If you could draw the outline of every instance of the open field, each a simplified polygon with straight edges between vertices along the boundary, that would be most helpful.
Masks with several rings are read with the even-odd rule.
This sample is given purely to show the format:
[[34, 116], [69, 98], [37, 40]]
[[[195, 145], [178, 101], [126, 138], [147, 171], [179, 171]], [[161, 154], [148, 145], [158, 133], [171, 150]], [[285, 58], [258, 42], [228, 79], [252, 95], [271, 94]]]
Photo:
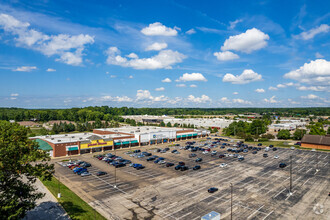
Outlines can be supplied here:
[[[330, 172], [329, 166], [330, 156], [328, 152], [314, 152], [302, 150], [292, 150], [285, 148], [280, 148], [276, 151], [269, 151], [267, 159], [263, 157], [264, 149], [256, 154], [246, 153], [239, 153], [246, 158], [242, 163], [231, 157], [220, 158], [216, 156], [204, 155], [201, 151], [193, 152], [204, 161], [198, 163], [203, 168], [196, 171], [191, 168], [196, 165], [195, 158], [189, 158], [190, 151], [180, 150], [180, 154], [174, 154], [169, 151], [165, 153], [155, 153], [152, 149], [159, 147], [164, 148], [166, 144], [141, 147], [142, 152], [146, 150], [154, 155], [165, 157], [167, 162], [177, 163], [182, 160], [190, 169], [187, 171], [177, 171], [172, 167], [147, 162], [145, 158], [135, 158], [125, 154], [129, 149], [116, 150], [116, 154], [135, 163], [142, 163], [146, 168], [138, 171], [128, 166], [117, 169], [104, 162], [92, 157], [92, 153], [73, 157], [93, 164], [89, 169], [92, 176], [82, 177], [72, 173], [72, 171], [55, 163], [56, 175], [61, 177], [62, 182], [102, 214], [109, 219], [198, 219], [212, 210], [221, 213], [221, 219], [230, 219], [230, 183], [233, 183], [233, 219], [327, 219], [330, 214], [329, 190]], [[289, 193], [290, 177], [289, 172], [290, 166], [283, 169], [277, 168], [280, 161], [289, 164], [289, 156], [293, 157], [292, 194]], [[212, 194], [206, 192], [209, 187], [218, 187], [218, 191]], [[109, 174], [103, 176], [95, 176], [97, 171], [105, 171]], [[220, 163], [228, 163], [226, 168], [219, 168]], [[216, 148], [217, 152], [226, 152], [225, 149]], [[273, 155], [278, 155], [279, 159], [274, 159]], [[62, 159], [52, 160], [56, 163]]]

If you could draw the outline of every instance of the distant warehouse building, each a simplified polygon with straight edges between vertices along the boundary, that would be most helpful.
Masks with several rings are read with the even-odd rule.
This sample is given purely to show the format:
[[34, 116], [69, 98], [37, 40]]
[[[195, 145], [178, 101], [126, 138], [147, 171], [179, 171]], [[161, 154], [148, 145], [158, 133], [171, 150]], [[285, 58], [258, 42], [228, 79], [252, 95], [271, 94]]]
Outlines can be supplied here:
[[30, 138], [38, 143], [41, 150], [48, 151], [51, 157], [57, 157], [74, 155], [86, 153], [90, 153], [108, 150], [113, 150], [119, 148], [129, 148], [135, 146], [142, 146], [154, 144], [158, 144], [170, 142], [174, 142], [180, 140], [186, 140], [194, 138], [207, 136], [211, 133], [206, 130], [189, 129], [179, 128], [168, 128], [148, 126], [135, 127], [127, 126], [128, 127], [94, 129], [92, 133], [80, 133], [68, 134], [54, 135], [38, 136]]
[[301, 147], [305, 148], [309, 148], [320, 149], [330, 150], [330, 135], [325, 136], [317, 135], [304, 135], [301, 142]]

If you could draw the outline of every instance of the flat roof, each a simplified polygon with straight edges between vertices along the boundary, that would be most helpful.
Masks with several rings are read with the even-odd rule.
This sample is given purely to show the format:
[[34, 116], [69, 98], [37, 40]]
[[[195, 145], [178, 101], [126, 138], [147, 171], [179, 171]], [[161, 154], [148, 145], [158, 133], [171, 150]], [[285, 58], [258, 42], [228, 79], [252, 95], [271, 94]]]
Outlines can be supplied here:
[[113, 137], [110, 135], [101, 135], [88, 132], [89, 133], [80, 133], [66, 134], [52, 135], [38, 136], [30, 138], [32, 139], [40, 139], [54, 144], [63, 143], [70, 143], [80, 141], [88, 141], [100, 139], [107, 140], [107, 139], [112, 140]]
[[120, 132], [130, 134], [138, 134], [156, 132], [173, 131], [178, 131], [191, 130], [192, 128], [191, 129], [187, 128], [166, 127], [145, 126], [139, 126], [135, 127], [131, 126], [123, 126], [125, 127], [113, 128], [108, 128], [94, 129], [96, 130], [105, 131], [116, 132]]

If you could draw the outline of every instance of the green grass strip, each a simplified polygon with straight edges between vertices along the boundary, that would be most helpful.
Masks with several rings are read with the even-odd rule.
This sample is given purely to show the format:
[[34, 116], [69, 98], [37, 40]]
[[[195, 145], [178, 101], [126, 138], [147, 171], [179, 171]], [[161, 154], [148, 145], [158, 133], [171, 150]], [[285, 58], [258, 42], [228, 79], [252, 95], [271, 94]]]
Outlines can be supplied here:
[[86, 220], [95, 219], [103, 220], [107, 219], [105, 218], [89, 205], [73, 192], [54, 177], [53, 176], [51, 181], [41, 180], [42, 182], [48, 189], [56, 198], [59, 191], [59, 185], [60, 187], [61, 197], [58, 201], [69, 215], [71, 219], [76, 220]]

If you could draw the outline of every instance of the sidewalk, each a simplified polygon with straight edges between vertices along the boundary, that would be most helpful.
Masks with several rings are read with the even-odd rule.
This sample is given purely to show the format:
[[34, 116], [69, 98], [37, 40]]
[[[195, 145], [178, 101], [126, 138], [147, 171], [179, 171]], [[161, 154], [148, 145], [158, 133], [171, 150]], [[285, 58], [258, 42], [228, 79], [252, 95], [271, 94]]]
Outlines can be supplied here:
[[37, 205], [33, 210], [29, 211], [25, 217], [24, 216], [23, 220], [34, 220], [38, 219], [57, 220], [66, 220], [70, 219], [66, 212], [65, 211], [58, 203], [55, 197], [48, 190], [42, 183], [38, 178], [35, 184], [39, 192], [45, 193], [44, 197], [37, 201]]

